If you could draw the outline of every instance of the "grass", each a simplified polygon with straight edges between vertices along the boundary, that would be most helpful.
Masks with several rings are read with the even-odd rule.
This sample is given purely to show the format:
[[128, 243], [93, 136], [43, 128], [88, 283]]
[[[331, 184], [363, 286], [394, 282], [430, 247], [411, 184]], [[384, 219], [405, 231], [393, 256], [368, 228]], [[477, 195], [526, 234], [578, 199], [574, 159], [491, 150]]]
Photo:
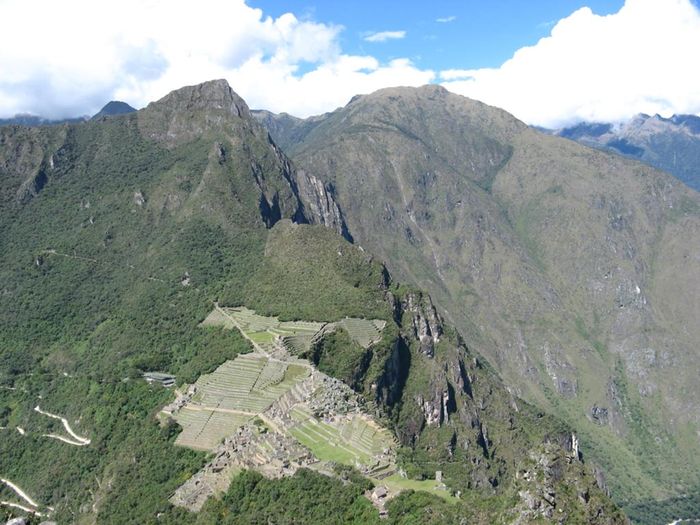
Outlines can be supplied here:
[[275, 337], [273, 333], [267, 332], [246, 332], [246, 335], [254, 342], [260, 344], [270, 343], [274, 341]]
[[341, 438], [340, 434], [336, 429], [329, 425], [312, 420], [308, 420], [297, 427], [290, 429], [290, 433], [304, 445], [308, 447], [314, 454], [318, 458], [325, 461], [331, 461], [348, 465], [353, 466], [358, 463], [365, 464], [370, 460], [370, 456], [346, 442]]
[[405, 478], [398, 474], [394, 474], [385, 478], [377, 482], [387, 486], [391, 491], [402, 491], [406, 490], [423, 491], [433, 494], [451, 503], [455, 503], [460, 500], [452, 495], [449, 490], [439, 487], [439, 484], [434, 480], [416, 480]]
[[290, 429], [292, 435], [311, 450], [321, 460], [338, 462], [347, 465], [355, 466], [357, 463], [369, 466], [373, 463], [374, 456], [394, 446], [393, 438], [387, 430], [376, 428], [360, 416], [355, 416], [349, 420], [339, 420], [329, 423], [318, 421], [306, 410], [296, 407], [292, 412], [292, 418], [299, 423]]

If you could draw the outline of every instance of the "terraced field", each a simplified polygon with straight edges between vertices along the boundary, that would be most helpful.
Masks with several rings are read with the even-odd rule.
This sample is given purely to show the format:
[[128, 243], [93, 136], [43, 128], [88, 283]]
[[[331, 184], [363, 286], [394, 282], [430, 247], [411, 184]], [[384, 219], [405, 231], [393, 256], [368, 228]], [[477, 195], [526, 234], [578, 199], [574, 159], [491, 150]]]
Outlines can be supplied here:
[[[278, 318], [262, 316], [246, 308], [222, 308], [217, 306], [201, 324], [240, 330], [253, 344], [255, 351], [226, 362], [210, 374], [201, 376], [194, 385], [194, 393], [182, 403], [173, 403], [173, 416], [183, 428], [175, 443], [201, 450], [212, 450], [225, 438], [256, 416], [263, 418], [281, 435], [291, 436], [310, 450], [318, 459], [357, 466], [370, 475], [388, 476], [395, 472], [394, 459], [395, 440], [389, 431], [380, 427], [368, 417], [355, 413], [343, 415], [323, 421], [314, 415], [307, 404], [312, 392], [303, 380], [311, 374], [313, 367], [309, 362], [295, 356], [309, 349], [314, 340], [328, 330], [341, 327], [359, 344], [366, 348], [380, 340], [385, 321], [347, 318], [335, 323], [301, 321], [281, 322]], [[277, 400], [276, 407], [268, 411]]]
[[392, 491], [398, 493], [404, 490], [408, 490], [423, 491], [431, 493], [449, 502], [454, 502], [459, 501], [445, 486], [433, 479], [420, 480], [416, 480], [405, 478], [396, 473], [390, 476], [382, 479], [382, 484]]
[[207, 326], [214, 327], [223, 327], [227, 329], [231, 329], [235, 328], [233, 321], [224, 315], [222, 311], [218, 309], [214, 309], [200, 324], [200, 326], [207, 327]]
[[396, 446], [395, 439], [389, 431], [380, 427], [364, 416], [356, 414], [348, 417], [342, 417], [330, 422], [319, 421], [306, 407], [299, 405], [292, 409], [291, 416], [296, 423], [289, 430], [294, 437], [307, 447], [321, 460], [332, 461], [354, 466], [362, 466], [366, 468], [392, 469], [389, 474], [393, 472], [393, 467], [388, 460], [383, 462], [380, 457], [386, 453], [387, 458], [392, 456], [391, 450]]
[[183, 430], [174, 442], [178, 445], [200, 450], [208, 451], [214, 448], [227, 436], [234, 433], [236, 429], [252, 419], [252, 415], [235, 414], [224, 412], [219, 412], [203, 408], [185, 407], [177, 413], [176, 419], [183, 428]]
[[266, 353], [274, 352], [278, 343], [282, 343], [289, 353], [293, 355], [299, 355], [309, 350], [314, 340], [325, 332], [340, 327], [347, 331], [351, 338], [366, 349], [381, 339], [381, 334], [386, 325], [386, 321], [380, 320], [370, 320], [355, 318], [347, 318], [334, 323], [329, 323], [306, 321], [281, 321], [276, 317], [261, 316], [246, 307], [222, 308], [217, 306], [201, 324], [205, 326], [222, 326], [229, 329], [238, 327], [243, 334], [261, 350]]
[[309, 374], [308, 368], [267, 358], [261, 354], [254, 353], [241, 355], [234, 360], [224, 363], [212, 373], [201, 377], [195, 384], [196, 392], [188, 404], [173, 414], [174, 419], [184, 428], [176, 440], [177, 444], [200, 450], [210, 450], [220, 443], [223, 438], [234, 433], [236, 429], [257, 415], [266, 410], [280, 397]]
[[270, 353], [275, 350], [275, 343], [291, 337], [306, 341], [305, 348], [309, 346], [313, 337], [323, 329], [326, 323], [304, 321], [282, 322], [276, 317], [261, 316], [246, 308], [227, 308], [219, 310], [224, 311], [224, 316], [235, 325], [254, 343], [259, 346], [262, 351]]
[[365, 348], [367, 348], [381, 339], [381, 333], [386, 325], [386, 322], [381, 320], [370, 320], [354, 318], [345, 318], [336, 324], [346, 330], [351, 338]]

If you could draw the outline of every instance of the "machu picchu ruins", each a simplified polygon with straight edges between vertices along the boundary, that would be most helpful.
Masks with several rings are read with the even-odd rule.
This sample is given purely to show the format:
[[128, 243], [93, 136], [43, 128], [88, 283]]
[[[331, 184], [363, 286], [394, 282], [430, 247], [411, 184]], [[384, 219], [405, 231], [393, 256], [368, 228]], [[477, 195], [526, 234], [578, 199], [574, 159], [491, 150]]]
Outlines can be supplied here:
[[226, 489], [233, 475], [242, 469], [253, 469], [270, 478], [292, 475], [302, 466], [331, 474], [335, 463], [352, 466], [368, 477], [378, 480], [396, 474], [396, 438], [371, 415], [375, 411], [346, 384], [319, 371], [308, 361], [297, 356], [310, 348], [317, 339], [339, 327], [344, 328], [354, 341], [366, 348], [379, 341], [386, 322], [347, 318], [335, 323], [299, 321], [281, 322], [277, 318], [261, 316], [246, 308], [222, 308], [217, 305], [201, 325], [238, 329], [252, 344], [253, 352], [241, 355], [224, 363], [211, 373], [201, 376], [193, 385], [186, 385], [176, 390], [176, 399], [162, 409], [160, 416], [164, 421], [171, 418], [183, 428], [175, 441], [176, 445], [212, 452], [214, 456], [205, 467], [181, 486], [171, 498], [173, 504], [199, 510], [208, 497]]

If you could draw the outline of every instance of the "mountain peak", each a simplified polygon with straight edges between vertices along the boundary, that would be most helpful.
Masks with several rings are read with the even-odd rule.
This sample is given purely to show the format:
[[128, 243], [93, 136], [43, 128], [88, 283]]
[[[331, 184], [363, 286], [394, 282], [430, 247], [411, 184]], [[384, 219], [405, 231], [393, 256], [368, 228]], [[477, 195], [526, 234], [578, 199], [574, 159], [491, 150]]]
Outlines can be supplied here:
[[148, 109], [155, 106], [168, 106], [174, 110], [203, 110], [207, 111], [220, 110], [239, 117], [249, 113], [248, 107], [244, 100], [237, 94], [233, 90], [225, 79], [217, 79], [191, 86], [187, 86], [173, 91], [161, 99], [148, 105]]
[[173, 91], [158, 101], [150, 103], [139, 115], [139, 125], [146, 135], [158, 141], [171, 145], [190, 141], [200, 136], [206, 131], [221, 130], [241, 125], [258, 125], [253, 120], [249, 109], [244, 100], [236, 94], [225, 79], [217, 79]]
[[98, 119], [102, 117], [127, 114], [131, 113], [137, 110], [125, 102], [119, 101], [110, 101], [96, 114], [91, 119]]

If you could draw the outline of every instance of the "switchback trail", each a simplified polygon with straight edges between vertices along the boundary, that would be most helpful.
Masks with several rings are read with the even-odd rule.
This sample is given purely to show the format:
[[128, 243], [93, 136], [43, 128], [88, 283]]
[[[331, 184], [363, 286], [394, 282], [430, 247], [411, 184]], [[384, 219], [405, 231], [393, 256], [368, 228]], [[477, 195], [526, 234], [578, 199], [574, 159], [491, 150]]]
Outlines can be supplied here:
[[3, 501], [0, 502], [4, 505], [19, 508], [27, 512], [31, 512], [39, 516], [43, 515], [36, 510], [41, 506], [36, 502], [19, 487], [10, 481], [0, 477], [0, 481], [6, 485], [11, 489], [21, 498], [32, 507], [34, 507], [34, 509], [29, 508], [15, 503]]
[[92, 440], [80, 436], [73, 431], [66, 419], [60, 416], [44, 411], [40, 409], [39, 405], [37, 405], [34, 410], [41, 414], [45, 415], [52, 418], [60, 420], [68, 433], [74, 438], [76, 442], [70, 442], [72, 441], [53, 434], [45, 434], [46, 437], [52, 437], [77, 446], [85, 446], [90, 444]]

